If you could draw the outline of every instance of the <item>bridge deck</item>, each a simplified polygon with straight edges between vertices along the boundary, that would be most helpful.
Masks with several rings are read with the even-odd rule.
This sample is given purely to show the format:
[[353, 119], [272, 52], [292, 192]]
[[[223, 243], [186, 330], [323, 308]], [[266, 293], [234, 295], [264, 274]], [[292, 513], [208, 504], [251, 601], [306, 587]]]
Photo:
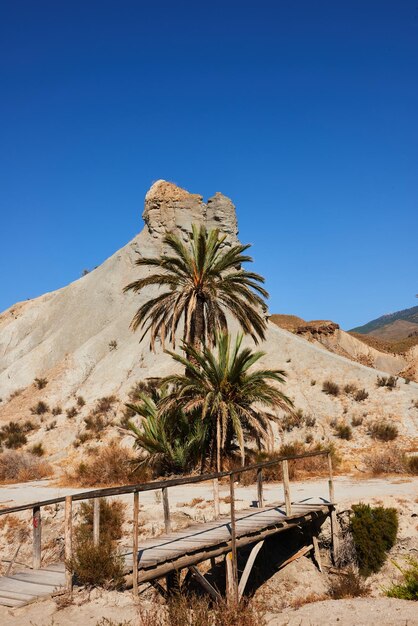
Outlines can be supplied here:
[[[139, 566], [139, 583], [157, 579], [172, 571], [195, 564], [212, 557], [227, 553], [231, 549], [230, 544], [231, 539], [230, 518], [222, 517], [217, 520], [192, 525], [188, 528], [141, 541], [138, 554]], [[316, 504], [306, 503], [292, 503], [292, 516], [286, 516], [284, 509], [280, 506], [243, 510], [236, 514], [236, 539], [238, 548], [253, 543], [260, 539], [286, 530], [298, 525], [309, 524], [313, 519], [326, 518], [333, 506], [327, 503]], [[8, 576], [0, 577], [0, 604], [12, 607], [22, 606], [39, 598], [63, 591], [65, 586], [65, 569], [63, 563], [59, 563], [35, 570], [28, 569]], [[132, 572], [133, 556], [132, 549], [126, 548], [121, 550], [125, 563], [126, 573]]]

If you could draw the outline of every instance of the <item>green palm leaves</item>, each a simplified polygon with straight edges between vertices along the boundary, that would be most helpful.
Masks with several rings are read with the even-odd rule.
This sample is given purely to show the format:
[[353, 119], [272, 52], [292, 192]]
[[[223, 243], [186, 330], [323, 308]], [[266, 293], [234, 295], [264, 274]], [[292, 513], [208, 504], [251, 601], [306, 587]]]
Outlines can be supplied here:
[[293, 403], [279, 389], [270, 383], [284, 383], [285, 374], [282, 370], [261, 369], [250, 372], [250, 369], [265, 353], [242, 347], [242, 334], [233, 342], [228, 334], [223, 333], [218, 335], [216, 352], [204, 345], [200, 350], [189, 344], [184, 345], [185, 357], [170, 352], [174, 360], [186, 366], [186, 374], [169, 376], [163, 382], [172, 386], [173, 391], [162, 398], [159, 406], [162, 413], [169, 412], [180, 405], [186, 416], [198, 412], [203, 423], [207, 424], [210, 439], [216, 448], [217, 470], [221, 470], [221, 452], [230, 452], [235, 436], [240, 449], [242, 463], [245, 459], [244, 434], [247, 433], [258, 439], [268, 440], [271, 436], [271, 421], [275, 417], [265, 412], [265, 408], [289, 410]]
[[227, 330], [226, 312], [230, 313], [239, 323], [244, 333], [249, 334], [256, 343], [265, 336], [266, 322], [265, 316], [266, 308], [264, 300], [269, 295], [262, 286], [264, 278], [255, 273], [246, 271], [241, 267], [243, 263], [251, 262], [252, 258], [245, 254], [250, 245], [225, 246], [225, 238], [216, 229], [208, 231], [202, 226], [193, 225], [187, 246], [174, 233], [168, 233], [163, 240], [169, 251], [158, 258], [139, 258], [135, 264], [155, 270], [151, 275], [128, 284], [124, 290], [138, 293], [151, 286], [157, 286], [166, 290], [144, 303], [137, 311], [131, 323], [132, 330], [143, 329], [142, 339], [149, 330], [152, 350], [160, 337], [163, 347], [166, 337], [175, 348], [175, 335], [181, 321], [183, 321], [183, 340], [195, 346], [213, 342], [217, 333]]

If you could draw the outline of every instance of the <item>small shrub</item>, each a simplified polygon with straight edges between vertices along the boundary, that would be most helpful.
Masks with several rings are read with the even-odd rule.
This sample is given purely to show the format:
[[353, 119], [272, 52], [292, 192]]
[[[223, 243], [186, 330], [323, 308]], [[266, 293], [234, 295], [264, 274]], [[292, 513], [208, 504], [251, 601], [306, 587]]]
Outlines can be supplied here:
[[82, 407], [86, 404], [84, 398], [82, 396], [78, 396], [77, 399], [77, 405], [78, 407]]
[[404, 380], [405, 385], [406, 385], [410, 384], [411, 380], [411, 379], [405, 377]]
[[295, 428], [299, 428], [303, 426], [304, 420], [303, 411], [300, 409], [293, 413], [289, 413], [284, 416], [281, 423], [281, 426], [284, 431], [291, 432]]
[[108, 345], [110, 351], [116, 350], [118, 345], [116, 340], [111, 340]]
[[19, 448], [27, 443], [27, 439], [22, 426], [14, 421], [10, 421], [10, 422], [2, 427], [0, 431], [0, 444], [3, 444], [6, 448], [11, 449], [15, 449]]
[[98, 434], [107, 426], [105, 419], [100, 415], [93, 415], [95, 414], [86, 417], [84, 420], [86, 427], [86, 429]]
[[352, 430], [350, 426], [346, 424], [338, 424], [335, 428], [335, 435], [341, 439], [347, 440], [351, 440], [352, 438]]
[[398, 378], [391, 376], [387, 377], [383, 376], [382, 377], [378, 376], [377, 379], [377, 383], [376, 383], [378, 387], [385, 387], [391, 390], [397, 387]]
[[354, 396], [354, 400], [358, 402], [361, 402], [365, 400], [369, 397], [369, 393], [363, 388], [363, 389], [357, 391]]
[[349, 383], [344, 386], [344, 392], [348, 395], [353, 395], [356, 391], [357, 393], [357, 387], [355, 384]]
[[312, 416], [308, 415], [306, 416], [305, 417], [305, 426], [309, 428], [312, 427], [314, 427], [316, 422], [316, 418]]
[[27, 433], [32, 431], [36, 429], [36, 427], [32, 421], [30, 420], [26, 420], [21, 427], [23, 431], [23, 432]]
[[112, 395], [113, 396], [103, 397], [98, 400], [97, 399], [96, 405], [93, 411], [93, 414], [105, 413], [109, 412], [113, 405], [117, 400], [116, 396]]
[[331, 395], [336, 397], [340, 394], [340, 389], [339, 385], [330, 380], [328, 380], [323, 383], [322, 387], [322, 391], [328, 395]]
[[45, 388], [47, 386], [48, 382], [47, 378], [35, 378], [34, 381], [34, 385], [37, 389], [41, 390]]
[[71, 418], [75, 417], [78, 413], [77, 409], [75, 406], [66, 410], [66, 412], [67, 418], [71, 419]]
[[384, 442], [393, 441], [398, 435], [398, 428], [394, 425], [388, 422], [382, 421], [384, 422], [377, 422], [373, 424], [370, 429], [370, 433], [373, 438]]
[[414, 475], [418, 475], [418, 455], [414, 455], [416, 456], [412, 456], [407, 459], [407, 465], [409, 473], [413, 474]]
[[35, 456], [40, 457], [44, 456], [45, 452], [42, 443], [38, 443], [31, 446], [31, 447], [29, 450], [29, 452]]
[[373, 508], [369, 505], [361, 504], [352, 506], [353, 514], [350, 521], [350, 527], [356, 552], [356, 556], [359, 569], [361, 575], [366, 577], [373, 573], [377, 573], [381, 568], [386, 560], [387, 552], [392, 548], [395, 543], [398, 529], [398, 517], [396, 509], [392, 508], [377, 507]]
[[402, 574], [403, 578], [403, 582], [399, 584], [394, 585], [386, 591], [386, 595], [389, 597], [408, 600], [418, 601], [418, 560], [411, 557], [407, 557], [406, 561], [408, 565], [406, 569], [401, 567], [395, 563], [394, 564]]
[[362, 425], [363, 421], [363, 417], [359, 416], [353, 416], [352, 421], [351, 419], [351, 424], [353, 427], [357, 427]]
[[358, 573], [355, 569], [351, 567], [345, 571], [341, 571], [337, 577], [338, 578], [332, 578], [329, 587], [329, 595], [336, 600], [347, 598], [367, 596], [370, 591], [370, 587], [365, 583], [363, 578]]
[[56, 428], [57, 423], [56, 420], [52, 420], [48, 425], [47, 424], [45, 430], [48, 431], [50, 431]]
[[395, 446], [391, 446], [382, 450], [374, 450], [369, 454], [364, 457], [364, 462], [367, 468], [373, 475], [390, 474], [404, 474], [407, 470], [407, 462], [404, 452]]
[[78, 584], [85, 585], [88, 587], [103, 587], [107, 589], [122, 589], [124, 581], [124, 575], [123, 560], [118, 551], [116, 543], [109, 540], [103, 539], [96, 547], [92, 540], [79, 540], [75, 542], [75, 548], [73, 557], [69, 564], [70, 568], [74, 573]]
[[26, 452], [6, 451], [0, 455], [0, 481], [22, 481], [40, 479], [50, 475], [53, 470], [50, 465], [36, 456]]
[[39, 401], [35, 406], [31, 407], [31, 413], [34, 415], [42, 415], [48, 412], [49, 408], [47, 404], [43, 401]]
[[9, 397], [9, 401], [21, 395], [21, 394], [24, 390], [24, 388], [18, 388], [11, 393]]
[[92, 439], [92, 433], [82, 432], [76, 438], [73, 443], [73, 447], [77, 448], [81, 445]]
[[305, 439], [305, 443], [308, 443], [306, 444], [312, 443], [313, 439], [313, 435], [310, 433], [306, 435]]
[[54, 407], [51, 412], [52, 412], [52, 415], [57, 416], [62, 414], [62, 407], [58, 405]]
[[316, 380], [314, 379], [313, 378], [310, 382], [311, 386], [315, 386], [316, 384]]

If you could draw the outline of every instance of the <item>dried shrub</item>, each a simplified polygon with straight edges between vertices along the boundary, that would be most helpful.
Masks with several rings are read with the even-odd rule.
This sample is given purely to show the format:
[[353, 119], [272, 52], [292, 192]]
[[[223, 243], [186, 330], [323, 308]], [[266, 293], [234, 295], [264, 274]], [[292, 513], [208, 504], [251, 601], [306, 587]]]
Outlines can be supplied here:
[[389, 377], [382, 376], [382, 377], [378, 376], [377, 379], [377, 387], [385, 387], [391, 390], [397, 387], [398, 378], [393, 376], [389, 376]]
[[55, 419], [48, 424], [46, 425], [45, 429], [46, 431], [50, 431], [56, 428], [57, 423]]
[[76, 407], [75, 406], [66, 410], [67, 419], [68, 418], [70, 419], [74, 417], [78, 414], [78, 411]]
[[102, 432], [107, 425], [107, 421], [100, 415], [91, 414], [84, 419], [86, 429], [94, 433], [98, 434]]
[[336, 397], [340, 394], [340, 389], [339, 385], [330, 380], [325, 380], [322, 386], [322, 391], [328, 395], [330, 395]]
[[112, 396], [103, 397], [98, 400], [97, 399], [96, 405], [93, 410], [93, 414], [105, 413], [109, 412], [112, 407], [117, 400], [116, 396], [112, 395]]
[[281, 425], [282, 430], [289, 432], [296, 428], [301, 428], [304, 424], [304, 420], [303, 411], [300, 409], [295, 412], [288, 413], [282, 418]]
[[58, 405], [57, 406], [53, 408], [51, 412], [53, 414], [51, 415], [57, 416], [62, 414], [62, 407]]
[[369, 394], [364, 388], [359, 390], [354, 394], [354, 400], [358, 402], [361, 402], [365, 400], [369, 397]]
[[81, 445], [82, 445], [88, 441], [90, 441], [93, 437], [92, 433], [88, 432], [81, 432], [76, 438], [73, 443], [73, 447], [77, 448]]
[[352, 421], [351, 419], [351, 424], [353, 427], [357, 427], [362, 425], [363, 421], [363, 417], [359, 416], [353, 416]]
[[357, 387], [355, 384], [351, 383], [344, 385], [344, 393], [346, 393], [348, 395], [353, 395], [356, 391], [357, 393]]
[[95, 546], [92, 539], [88, 540], [75, 540], [75, 546], [74, 555], [69, 564], [70, 568], [74, 573], [76, 578], [77, 583], [89, 587], [103, 587], [107, 589], [122, 589], [124, 582], [124, 576], [123, 559], [119, 553], [115, 542], [107, 540], [100, 541], [99, 545]]
[[35, 378], [34, 381], [34, 385], [37, 389], [41, 390], [45, 388], [48, 383], [48, 379], [46, 378]]
[[346, 424], [342, 423], [336, 425], [335, 430], [335, 435], [341, 439], [347, 440], [347, 441], [352, 439], [352, 430], [350, 426]]
[[45, 455], [45, 451], [43, 447], [42, 443], [38, 443], [31, 446], [31, 447], [29, 450], [29, 452], [35, 456], [40, 457], [44, 456]]
[[337, 600], [347, 598], [360, 597], [368, 595], [370, 591], [370, 587], [366, 584], [364, 580], [352, 566], [345, 571], [341, 571], [337, 576], [331, 579], [329, 587], [329, 594], [331, 598]]
[[364, 457], [364, 462], [368, 470], [375, 476], [383, 474], [404, 474], [407, 470], [407, 461], [404, 452], [395, 446], [391, 446], [387, 448], [373, 451]]
[[4, 445], [7, 449], [15, 449], [19, 448], [27, 443], [27, 439], [24, 430], [23, 426], [14, 421], [10, 421], [9, 423], [3, 426], [0, 430], [0, 445]]
[[24, 388], [18, 388], [11, 393], [9, 397], [9, 401], [21, 395], [24, 390]]
[[138, 626], [241, 626], [266, 626], [267, 621], [265, 608], [255, 601], [243, 598], [240, 603], [229, 603], [223, 599], [213, 602], [206, 596], [200, 597], [194, 595], [176, 594], [169, 600], [165, 608], [159, 612], [154, 609], [140, 609]]
[[81, 408], [82, 407], [86, 404], [85, 401], [85, 400], [82, 396], [78, 396], [77, 399], [77, 406]]
[[136, 459], [131, 450], [121, 446], [120, 444], [114, 441], [100, 448], [92, 459], [80, 462], [73, 469], [66, 472], [65, 481], [68, 484], [84, 487], [105, 486], [141, 482], [146, 482], [149, 478], [149, 474], [145, 468], [137, 468], [135, 464]]
[[109, 350], [111, 351], [116, 350], [118, 345], [116, 340], [111, 340], [108, 344]]
[[386, 442], [393, 441], [398, 435], [398, 428], [394, 425], [388, 422], [385, 421], [381, 422], [376, 422], [370, 426], [370, 433], [373, 438], [381, 441]]
[[313, 378], [310, 382], [311, 386], [315, 386], [316, 384], [316, 380], [314, 379]]
[[52, 473], [52, 469], [50, 465], [33, 454], [25, 452], [8, 451], [0, 454], [0, 481], [23, 481], [40, 479], [50, 475]]
[[48, 412], [49, 411], [49, 407], [48, 406], [45, 402], [41, 400], [34, 406], [30, 409], [32, 414], [35, 415], [42, 415]]
[[414, 475], [418, 475], [418, 455], [415, 455], [408, 458], [407, 459], [407, 466], [409, 473], [413, 474]]
[[372, 507], [369, 505], [359, 504], [352, 507], [353, 513], [350, 522], [350, 527], [356, 552], [356, 556], [359, 569], [361, 575], [366, 577], [373, 573], [377, 573], [383, 565], [386, 559], [388, 551], [392, 548], [395, 543], [398, 529], [398, 515], [396, 509], [392, 508], [376, 507]]

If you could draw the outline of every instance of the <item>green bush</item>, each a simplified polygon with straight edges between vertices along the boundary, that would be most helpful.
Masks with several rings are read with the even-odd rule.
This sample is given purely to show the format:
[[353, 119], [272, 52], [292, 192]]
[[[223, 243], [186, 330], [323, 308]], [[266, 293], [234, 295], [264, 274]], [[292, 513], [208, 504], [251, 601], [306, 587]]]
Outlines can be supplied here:
[[418, 601], [418, 560], [411, 557], [406, 559], [409, 566], [406, 570], [402, 568], [397, 564], [393, 563], [401, 572], [403, 576], [403, 582], [393, 586], [386, 591], [386, 595], [389, 597], [401, 599]]
[[393, 546], [396, 540], [398, 525], [398, 517], [396, 509], [391, 508], [377, 507], [373, 508], [365, 504], [360, 504], [352, 506], [353, 514], [350, 521], [350, 527], [356, 552], [356, 556], [359, 569], [361, 575], [366, 577], [379, 571], [383, 565], [386, 559], [387, 553]]

